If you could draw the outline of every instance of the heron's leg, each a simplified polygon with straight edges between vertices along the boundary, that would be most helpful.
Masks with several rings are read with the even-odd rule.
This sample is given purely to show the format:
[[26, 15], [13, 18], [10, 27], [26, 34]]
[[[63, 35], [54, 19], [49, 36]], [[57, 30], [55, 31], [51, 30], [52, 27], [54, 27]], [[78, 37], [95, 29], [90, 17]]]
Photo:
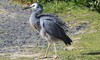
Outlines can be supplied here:
[[53, 57], [55, 58], [59, 57], [57, 55], [56, 44], [57, 43], [53, 42], [54, 46], [54, 50], [55, 54]]
[[47, 57], [48, 51], [51, 45], [49, 41], [48, 43], [48, 45], [45, 55], [45, 57]]
[[57, 55], [56, 45], [53, 41], [54, 45], [55, 56], [56, 55]]

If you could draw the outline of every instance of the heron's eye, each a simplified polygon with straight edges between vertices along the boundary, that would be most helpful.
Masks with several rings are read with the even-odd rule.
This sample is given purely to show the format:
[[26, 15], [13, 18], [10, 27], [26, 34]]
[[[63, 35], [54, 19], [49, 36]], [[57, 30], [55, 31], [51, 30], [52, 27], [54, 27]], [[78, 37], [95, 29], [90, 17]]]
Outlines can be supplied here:
[[35, 6], [34, 4], [33, 7]]

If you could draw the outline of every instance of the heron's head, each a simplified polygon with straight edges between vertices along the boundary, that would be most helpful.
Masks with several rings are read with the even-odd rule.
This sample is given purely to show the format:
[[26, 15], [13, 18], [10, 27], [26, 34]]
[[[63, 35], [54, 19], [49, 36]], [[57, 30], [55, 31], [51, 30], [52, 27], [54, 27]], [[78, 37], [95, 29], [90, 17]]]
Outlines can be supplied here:
[[41, 9], [43, 8], [40, 4], [36, 2], [37, 3], [34, 3], [31, 5], [22, 9], [22, 10], [31, 9], [29, 8], [34, 9], [38, 9], [36, 8]]

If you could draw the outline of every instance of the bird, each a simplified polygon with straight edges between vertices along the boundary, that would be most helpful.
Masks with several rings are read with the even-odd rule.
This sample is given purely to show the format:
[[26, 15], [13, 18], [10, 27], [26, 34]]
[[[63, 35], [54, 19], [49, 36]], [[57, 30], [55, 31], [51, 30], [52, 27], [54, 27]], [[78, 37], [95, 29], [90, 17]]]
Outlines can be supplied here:
[[64, 42], [66, 46], [67, 45], [71, 45], [72, 43], [72, 42], [71, 38], [67, 36], [65, 31], [66, 27], [66, 25], [64, 21], [63, 21], [56, 15], [48, 13], [44, 13], [43, 15], [43, 7], [40, 3], [36, 2], [31, 5], [23, 8], [22, 10], [30, 9], [34, 10], [31, 14], [29, 20], [30, 25], [34, 30], [38, 32], [43, 39], [47, 40], [48, 44], [48, 46], [46, 50], [45, 56], [43, 57], [47, 57], [48, 51], [51, 45], [52, 42], [54, 45], [54, 49], [55, 53], [54, 58], [57, 58], [58, 54], [57, 56], [56, 44], [57, 40], [58, 42], [59, 40]]

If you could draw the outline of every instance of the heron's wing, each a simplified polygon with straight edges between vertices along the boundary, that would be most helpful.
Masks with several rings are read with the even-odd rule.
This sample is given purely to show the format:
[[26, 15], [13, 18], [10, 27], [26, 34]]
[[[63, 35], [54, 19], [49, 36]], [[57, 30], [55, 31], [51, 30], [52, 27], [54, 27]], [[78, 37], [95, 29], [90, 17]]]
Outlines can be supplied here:
[[51, 36], [59, 39], [63, 41], [64, 41], [65, 44], [71, 44], [72, 40], [66, 35], [63, 28], [62, 28], [55, 22], [50, 19], [41, 19], [40, 22], [41, 26], [45, 31], [46, 32]]
[[45, 19], [50, 19], [55, 22], [65, 30], [67, 30], [68, 27], [64, 21], [61, 20], [63, 19], [60, 19], [57, 15], [51, 14], [43, 14], [39, 15], [40, 19], [41, 17]]
[[42, 26], [47, 33], [54, 37], [59, 38], [57, 39], [62, 39], [66, 36], [63, 29], [57, 24], [51, 20], [49, 19], [45, 20], [43, 20], [43, 25]]
[[52, 14], [41, 14], [49, 17], [52, 19], [52, 20], [56, 22], [61, 26], [65, 25], [65, 23], [66, 22], [62, 21], [62, 19], [60, 19], [58, 15]]

